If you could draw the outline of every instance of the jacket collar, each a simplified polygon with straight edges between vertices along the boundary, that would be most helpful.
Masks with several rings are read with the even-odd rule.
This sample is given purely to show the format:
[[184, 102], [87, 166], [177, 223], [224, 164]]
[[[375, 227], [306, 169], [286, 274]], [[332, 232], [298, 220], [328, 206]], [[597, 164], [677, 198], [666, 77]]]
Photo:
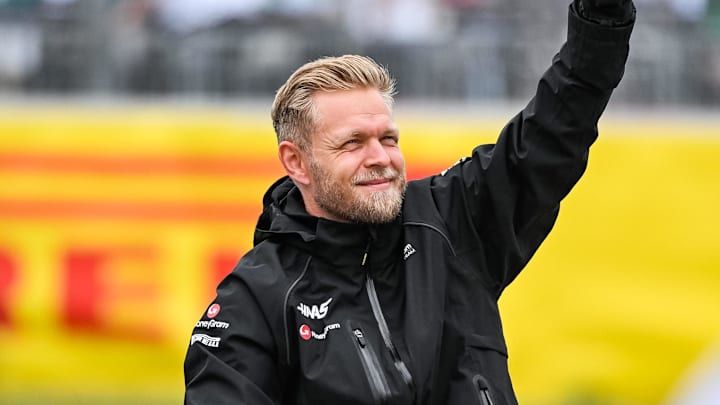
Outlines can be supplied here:
[[342, 223], [312, 216], [306, 212], [300, 191], [287, 176], [274, 183], [266, 193], [263, 200], [264, 208], [256, 228], [254, 241], [255, 245], [267, 239], [290, 244], [333, 265], [356, 268], [360, 266], [365, 251], [369, 250], [367, 266], [378, 271], [387, 268], [389, 263], [395, 264], [402, 255], [400, 243], [402, 234], [401, 218], [387, 224], [376, 225], [357, 223]]

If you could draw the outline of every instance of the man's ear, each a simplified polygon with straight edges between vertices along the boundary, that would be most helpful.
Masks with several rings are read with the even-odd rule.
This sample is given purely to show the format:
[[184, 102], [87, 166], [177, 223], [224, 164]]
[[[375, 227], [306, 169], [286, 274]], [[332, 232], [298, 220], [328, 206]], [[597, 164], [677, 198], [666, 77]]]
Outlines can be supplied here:
[[297, 184], [308, 186], [310, 183], [310, 177], [309, 168], [306, 159], [306, 155], [294, 143], [287, 141], [282, 141], [278, 147], [278, 153], [279, 159], [289, 177]]

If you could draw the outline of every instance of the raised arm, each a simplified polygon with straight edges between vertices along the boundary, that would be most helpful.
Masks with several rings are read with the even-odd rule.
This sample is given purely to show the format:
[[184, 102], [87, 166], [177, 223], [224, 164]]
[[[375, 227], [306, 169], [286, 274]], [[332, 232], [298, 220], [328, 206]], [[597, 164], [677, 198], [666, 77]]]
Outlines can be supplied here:
[[478, 146], [466, 160], [433, 179], [433, 193], [438, 210], [447, 220], [451, 235], [456, 235], [457, 251], [466, 252], [468, 261], [480, 268], [482, 277], [489, 288], [499, 294], [517, 275], [533, 255], [552, 227], [557, 216], [559, 204], [578, 180], [586, 168], [589, 148], [597, 136], [597, 123], [623, 73], [629, 50], [629, 39], [634, 19], [634, 9], [631, 1], [576, 0], [570, 7], [567, 40], [540, 81], [535, 95], [526, 107], [506, 125], [495, 144]]

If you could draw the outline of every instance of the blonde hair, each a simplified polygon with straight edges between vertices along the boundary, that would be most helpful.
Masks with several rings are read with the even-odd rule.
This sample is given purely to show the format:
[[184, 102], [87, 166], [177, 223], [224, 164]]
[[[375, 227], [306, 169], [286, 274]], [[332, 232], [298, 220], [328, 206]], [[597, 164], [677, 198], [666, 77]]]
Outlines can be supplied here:
[[390, 75], [387, 69], [368, 57], [355, 55], [345, 55], [337, 57], [325, 57], [309, 62], [298, 68], [278, 90], [272, 106], [271, 115], [275, 132], [279, 143], [283, 141], [289, 141], [297, 145], [301, 150], [308, 151], [311, 144], [311, 134], [316, 126], [317, 114], [312, 97], [315, 92], [322, 91], [348, 90], [358, 88], [377, 88], [391, 110], [395, 91], [395, 81]]

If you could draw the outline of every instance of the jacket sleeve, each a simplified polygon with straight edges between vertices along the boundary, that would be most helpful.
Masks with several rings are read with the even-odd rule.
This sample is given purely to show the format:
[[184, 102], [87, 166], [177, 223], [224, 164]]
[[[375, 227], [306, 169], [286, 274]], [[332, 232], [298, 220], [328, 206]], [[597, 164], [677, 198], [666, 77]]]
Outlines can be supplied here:
[[249, 404], [256, 405], [280, 404], [281, 392], [276, 360], [277, 356], [273, 337], [263, 312], [243, 280], [231, 273], [219, 286], [217, 297], [194, 328], [184, 365], [185, 381], [185, 405], [194, 405]]
[[458, 255], [463, 256], [463, 260], [480, 269], [480, 278], [498, 296], [527, 263], [551, 229], [557, 216], [560, 202], [580, 178], [586, 167], [589, 148], [597, 136], [597, 123], [623, 73], [629, 50], [629, 40], [633, 22], [617, 27], [604, 26], [583, 19], [570, 7], [567, 40], [540, 81], [535, 95], [526, 107], [505, 126], [495, 144], [477, 146], [470, 157], [465, 159], [432, 180], [433, 201], [444, 218]]

